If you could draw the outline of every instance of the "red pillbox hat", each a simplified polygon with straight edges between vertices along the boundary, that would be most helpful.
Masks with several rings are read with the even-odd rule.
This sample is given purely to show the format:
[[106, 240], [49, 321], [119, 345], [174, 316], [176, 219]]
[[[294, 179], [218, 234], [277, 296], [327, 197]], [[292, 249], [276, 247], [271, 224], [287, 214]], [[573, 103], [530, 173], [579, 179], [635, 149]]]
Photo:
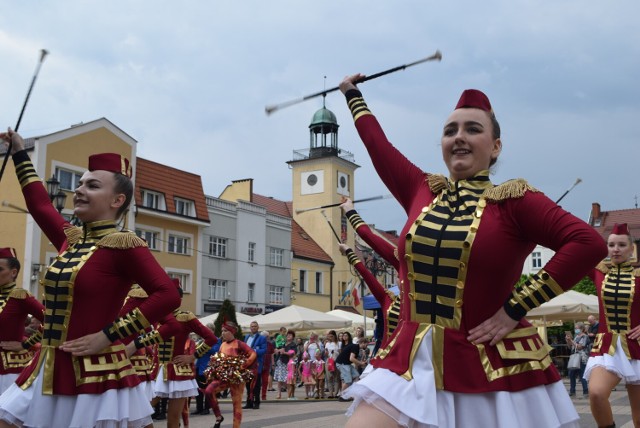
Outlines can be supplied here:
[[10, 247], [5, 247], [7, 248], [0, 248], [0, 258], [17, 258], [15, 249]]
[[462, 94], [455, 108], [456, 110], [462, 108], [475, 108], [489, 112], [491, 112], [492, 108], [489, 100], [487, 96], [482, 92], [478, 90], [474, 89], [466, 89]]
[[626, 223], [624, 223], [620, 224], [616, 223], [613, 228], [611, 232], [611, 234], [620, 235], [628, 235], [630, 234]]
[[132, 176], [132, 169], [129, 160], [125, 157], [119, 154], [113, 153], [102, 153], [89, 156], [89, 162], [88, 167], [89, 171], [103, 170], [121, 174], [131, 178]]

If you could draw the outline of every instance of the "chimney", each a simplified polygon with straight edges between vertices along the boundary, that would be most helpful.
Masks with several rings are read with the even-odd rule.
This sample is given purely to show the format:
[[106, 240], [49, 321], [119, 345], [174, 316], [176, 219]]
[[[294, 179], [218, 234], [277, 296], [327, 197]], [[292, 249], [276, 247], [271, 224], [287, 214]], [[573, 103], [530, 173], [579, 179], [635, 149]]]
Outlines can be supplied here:
[[593, 203], [592, 204], [592, 208], [590, 217], [589, 224], [593, 226], [595, 221], [600, 218], [601, 214], [601, 207], [599, 203], [595, 202]]

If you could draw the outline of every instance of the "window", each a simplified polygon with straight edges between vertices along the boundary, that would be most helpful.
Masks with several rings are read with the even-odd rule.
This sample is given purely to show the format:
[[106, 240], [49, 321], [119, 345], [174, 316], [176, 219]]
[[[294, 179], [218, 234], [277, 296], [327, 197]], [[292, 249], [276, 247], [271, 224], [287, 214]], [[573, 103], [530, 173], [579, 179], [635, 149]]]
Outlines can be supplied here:
[[256, 243], [252, 242], [249, 242], [248, 247], [248, 261], [251, 262], [255, 262], [255, 253]]
[[306, 277], [307, 279], [306, 271], [304, 270], [300, 270], [299, 275], [299, 292], [306, 292], [307, 290]]
[[170, 278], [174, 278], [179, 280], [181, 288], [186, 295], [192, 293], [191, 275], [188, 273], [176, 272], [168, 271], [167, 273]]
[[248, 286], [248, 291], [247, 302], [254, 302], [255, 288], [255, 283], [249, 283]]
[[145, 230], [136, 228], [135, 233], [141, 238], [145, 240], [150, 250], [160, 250], [159, 243], [160, 237], [160, 233], [156, 231]]
[[209, 279], [209, 300], [217, 300], [221, 301], [227, 298], [227, 281], [225, 280], [213, 279]]
[[212, 257], [226, 258], [227, 240], [226, 238], [217, 237], [213, 236], [209, 236], [209, 255], [214, 256]]
[[55, 171], [55, 175], [60, 183], [60, 189], [72, 191], [76, 189], [81, 178], [82, 174], [77, 172], [57, 167]]
[[541, 268], [542, 266], [542, 257], [541, 252], [534, 251], [532, 254], [532, 268]]
[[165, 210], [164, 201], [164, 197], [161, 193], [155, 192], [148, 190], [142, 190], [142, 206], [148, 208]]
[[169, 234], [168, 241], [168, 252], [173, 253], [186, 255], [189, 254], [190, 246], [190, 239], [187, 237], [180, 236]]
[[270, 265], [279, 267], [283, 267], [283, 261], [284, 251], [283, 249], [275, 248], [270, 248]]
[[176, 197], [174, 201], [175, 203], [175, 207], [176, 213], [181, 215], [194, 217], [194, 205], [193, 201], [188, 200]]
[[269, 304], [275, 304], [282, 305], [283, 303], [284, 287], [280, 286], [269, 286]]
[[316, 285], [315, 290], [316, 294], [321, 294], [323, 293], [322, 280], [322, 272], [316, 272], [315, 275], [315, 283]]

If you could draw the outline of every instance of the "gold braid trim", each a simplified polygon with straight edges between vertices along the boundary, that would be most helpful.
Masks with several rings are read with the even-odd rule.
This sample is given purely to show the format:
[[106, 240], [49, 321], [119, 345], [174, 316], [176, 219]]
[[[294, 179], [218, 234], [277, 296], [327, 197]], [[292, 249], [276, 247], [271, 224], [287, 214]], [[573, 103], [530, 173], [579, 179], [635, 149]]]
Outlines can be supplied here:
[[148, 295], [145, 290], [140, 287], [139, 285], [135, 284], [134, 284], [129, 292], [127, 296], [129, 297], [138, 298], [146, 298], [149, 296]]
[[444, 190], [447, 186], [447, 180], [445, 176], [441, 174], [428, 174], [427, 178], [427, 182], [433, 194], [438, 194]]
[[20, 288], [14, 288], [9, 294], [9, 298], [21, 299], [25, 299], [31, 295], [27, 290]]
[[133, 232], [127, 232], [116, 232], [108, 235], [99, 240], [96, 245], [101, 248], [120, 249], [129, 249], [139, 247], [147, 247], [147, 243]]
[[352, 266], [356, 266], [360, 261], [356, 255], [353, 251], [354, 250], [349, 249], [346, 254], [348, 261]]
[[605, 274], [609, 273], [609, 268], [604, 262], [600, 262], [596, 267], [595, 269]]
[[63, 229], [64, 232], [66, 236], [68, 244], [72, 245], [76, 243], [80, 240], [83, 235], [83, 233], [82, 228], [75, 226], [68, 226]]
[[196, 319], [196, 317], [192, 312], [188, 311], [182, 311], [176, 315], [176, 319], [180, 322], [187, 322], [191, 320]]
[[523, 197], [526, 191], [536, 192], [540, 192], [539, 190], [528, 184], [527, 180], [521, 179], [513, 179], [494, 187], [486, 190], [483, 195], [488, 202], [499, 203], [506, 199], [519, 198]]

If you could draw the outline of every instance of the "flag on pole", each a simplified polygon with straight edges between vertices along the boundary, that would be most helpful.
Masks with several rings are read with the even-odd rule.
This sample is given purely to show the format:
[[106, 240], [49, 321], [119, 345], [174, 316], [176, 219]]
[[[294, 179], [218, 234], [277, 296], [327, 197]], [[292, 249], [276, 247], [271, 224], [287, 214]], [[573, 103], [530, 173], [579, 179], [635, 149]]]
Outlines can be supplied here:
[[358, 288], [357, 286], [352, 288], [351, 294], [353, 298], [353, 303], [354, 307], [359, 305], [360, 304], [360, 300], [358, 294]]
[[351, 293], [352, 285], [352, 280], [350, 279], [347, 284], [347, 286], [339, 301], [340, 304], [342, 304]]

